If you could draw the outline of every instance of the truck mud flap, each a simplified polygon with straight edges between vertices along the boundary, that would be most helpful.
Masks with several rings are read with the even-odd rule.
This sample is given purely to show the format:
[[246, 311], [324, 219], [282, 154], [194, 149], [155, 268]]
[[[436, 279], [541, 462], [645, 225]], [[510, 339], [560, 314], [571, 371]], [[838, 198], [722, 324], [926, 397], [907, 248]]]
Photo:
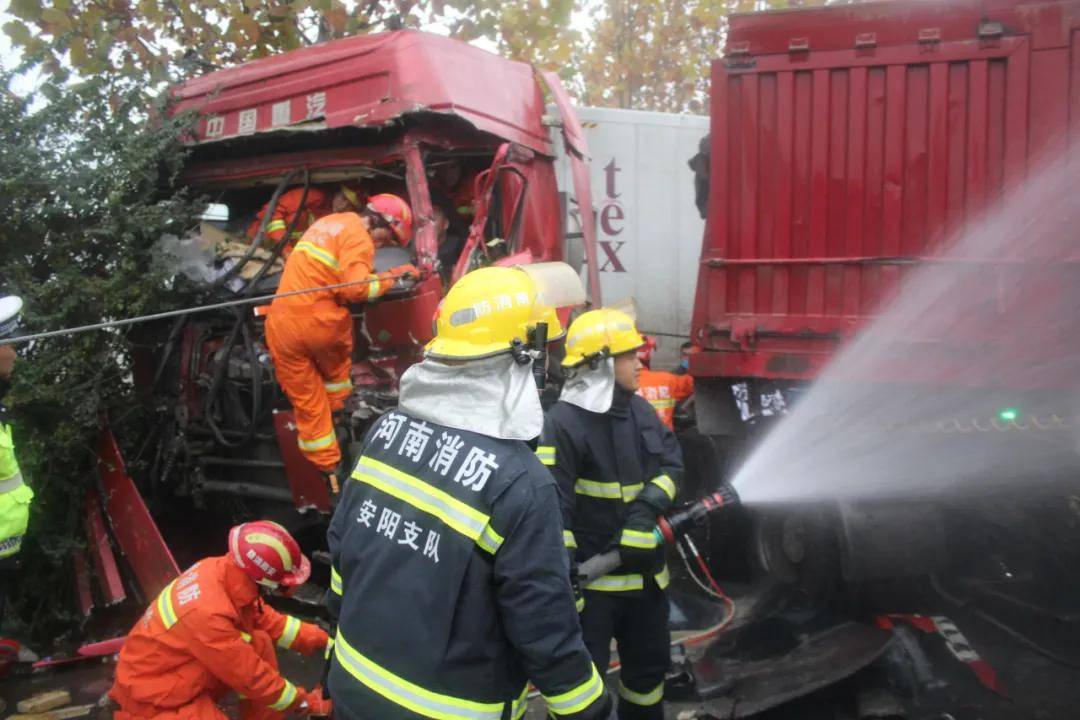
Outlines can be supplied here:
[[302, 454], [297, 443], [297, 428], [293, 411], [273, 411], [273, 421], [276, 435], [295, 507], [302, 512], [313, 509], [322, 513], [328, 513], [332, 510], [330, 493], [325, 475]]
[[165, 586], [179, 575], [179, 569], [172, 554], [133, 481], [127, 472], [116, 440], [110, 429], [106, 428], [99, 444], [98, 467], [104, 502], [104, 512], [117, 545], [131, 567], [140, 591], [145, 599], [155, 598]]

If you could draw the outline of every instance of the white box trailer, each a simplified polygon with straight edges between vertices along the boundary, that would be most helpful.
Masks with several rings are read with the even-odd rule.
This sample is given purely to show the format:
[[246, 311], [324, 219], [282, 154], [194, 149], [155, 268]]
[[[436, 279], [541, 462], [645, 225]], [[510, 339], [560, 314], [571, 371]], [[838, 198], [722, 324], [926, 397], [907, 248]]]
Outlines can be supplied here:
[[[657, 336], [658, 350], [653, 364], [656, 369], [671, 369], [677, 364], [680, 344], [688, 339], [704, 225], [695, 204], [694, 175], [687, 163], [698, 151], [700, 139], [708, 133], [709, 119], [703, 116], [588, 107], [576, 109], [585, 131], [591, 157], [592, 194], [596, 218], [601, 290], [605, 303], [632, 297], [637, 303], [640, 329]], [[569, 163], [561, 156], [558, 162], [559, 185], [565, 197], [573, 197]], [[568, 235], [578, 234], [577, 213], [571, 205], [568, 210]], [[572, 249], [569, 257], [581, 254], [580, 247]]]

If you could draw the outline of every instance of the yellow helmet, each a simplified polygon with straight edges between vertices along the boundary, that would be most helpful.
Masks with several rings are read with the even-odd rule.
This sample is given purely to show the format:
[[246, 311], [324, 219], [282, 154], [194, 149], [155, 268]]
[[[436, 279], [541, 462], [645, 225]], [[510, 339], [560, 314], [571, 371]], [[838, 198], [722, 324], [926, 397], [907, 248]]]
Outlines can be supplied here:
[[635, 327], [633, 319], [626, 313], [610, 308], [602, 308], [584, 313], [572, 322], [567, 333], [566, 348], [566, 355], [562, 363], [564, 367], [577, 367], [596, 357], [613, 356], [636, 350], [646, 343]]
[[576, 273], [565, 263], [543, 263], [528, 266], [481, 268], [468, 273], [452, 286], [442, 302], [436, 317], [436, 336], [427, 346], [427, 356], [438, 359], [465, 360], [484, 358], [510, 352], [515, 340], [528, 345], [531, 331], [541, 322], [547, 323], [549, 342], [565, 335], [555, 308], [584, 302], [584, 289]]

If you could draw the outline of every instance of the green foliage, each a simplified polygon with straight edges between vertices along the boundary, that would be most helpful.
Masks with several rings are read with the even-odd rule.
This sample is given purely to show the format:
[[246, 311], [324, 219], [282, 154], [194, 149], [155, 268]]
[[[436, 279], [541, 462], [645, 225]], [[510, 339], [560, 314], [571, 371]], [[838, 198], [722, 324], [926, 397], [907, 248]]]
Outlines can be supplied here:
[[447, 27], [451, 35], [465, 41], [484, 40], [493, 41], [502, 55], [558, 72], [564, 81], [572, 80], [580, 70], [579, 63], [586, 38], [583, 33], [573, 27], [574, 13], [588, 3], [574, 0], [446, 0], [439, 11], [428, 19], [439, 21]]
[[727, 14], [738, 9], [740, 1], [686, 0], [672, 3], [668, 0], [606, 0], [604, 15], [597, 19], [580, 56], [577, 94], [584, 105], [607, 106], [647, 110], [708, 114], [708, 89], [711, 61], [720, 55]]
[[[177, 185], [186, 152], [179, 140], [191, 120], [155, 113], [151, 122], [136, 84], [98, 80], [72, 86], [47, 85], [42, 90], [50, 102], [18, 98], [9, 92], [0, 93], [0, 184], [0, 276], [5, 290], [25, 297], [28, 332], [65, 328], [175, 307], [184, 300], [151, 267], [151, 247], [163, 233], [181, 233], [194, 224], [200, 203]], [[24, 582], [16, 589], [15, 608], [39, 638], [49, 638], [58, 625], [54, 611], [72, 607], [70, 550], [82, 541], [80, 522], [84, 495], [95, 479], [95, 448], [106, 414], [120, 425], [139, 422], [140, 407], [134, 396], [130, 346], [126, 331], [95, 331], [79, 335], [35, 341], [21, 346], [11, 397], [18, 459], [36, 494], [28, 539], [22, 552]], [[0, 76], [5, 89], [11, 77]]]
[[71, 76], [91, 77], [105, 74], [139, 78], [149, 90], [161, 90], [165, 85], [217, 68], [343, 36], [387, 28], [391, 23], [419, 21], [413, 10], [419, 4], [412, 0], [378, 0], [344, 3], [339, 0], [107, 0], [13, 0], [9, 12], [15, 17], [2, 27], [14, 47], [22, 52], [26, 64], [43, 68], [58, 82]]
[[158, 91], [168, 82], [178, 82], [214, 69], [335, 38], [402, 27], [441, 26], [456, 38], [494, 45], [502, 55], [557, 71], [580, 104], [676, 112], [706, 112], [710, 62], [721, 54], [728, 14], [818, 4], [825, 0], [431, 0], [198, 0], [12, 0], [10, 11], [14, 18], [2, 28], [29, 65], [42, 68], [58, 81], [72, 73], [83, 78], [108, 73], [139, 79], [145, 89]]

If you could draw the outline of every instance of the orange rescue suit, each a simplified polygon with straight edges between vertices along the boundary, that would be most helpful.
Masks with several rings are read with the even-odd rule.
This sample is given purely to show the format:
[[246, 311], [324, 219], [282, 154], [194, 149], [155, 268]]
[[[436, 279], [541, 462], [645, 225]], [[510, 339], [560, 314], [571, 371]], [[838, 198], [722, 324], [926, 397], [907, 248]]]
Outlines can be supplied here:
[[639, 387], [637, 394], [647, 400], [657, 413], [660, 419], [669, 429], [674, 430], [673, 420], [675, 407], [692, 395], [694, 391], [693, 378], [688, 375], [677, 375], [673, 373], [642, 368], [639, 378]]
[[120, 653], [115, 682], [108, 695], [120, 705], [114, 720], [140, 720], [147, 717], [171, 720], [222, 720], [227, 717], [216, 704], [230, 690], [242, 695], [241, 716], [244, 720], [270, 720], [283, 717], [286, 709], [295, 710], [308, 694], [280, 675], [274, 646], [296, 650], [307, 655], [324, 649], [329, 636], [316, 626], [279, 613], [261, 601], [258, 585], [226, 555], [199, 561], [166, 587], [131, 630]]
[[[316, 220], [332, 212], [332, 195], [322, 190], [312, 187], [308, 191], [303, 210], [295, 225], [291, 239], [283, 248], [282, 257], [287, 258], [291, 253], [295, 244]], [[289, 226], [299, 210], [304, 193], [303, 188], [294, 188], [283, 193], [280, 197], [266, 230], [266, 236], [271, 247], [275, 246], [284, 236]], [[249, 228], [247, 235], [253, 239], [266, 213], [269, 203], [259, 211]]]
[[351, 391], [351, 356], [353, 345], [352, 317], [345, 304], [377, 299], [392, 287], [399, 272], [392, 271], [372, 276], [375, 247], [364, 223], [357, 213], [347, 212], [329, 215], [316, 221], [303, 236], [288, 259], [278, 289], [279, 293], [369, 279], [370, 281], [332, 290], [275, 298], [267, 315], [266, 335], [277, 378], [294, 408], [300, 449], [316, 466], [329, 473], [335, 470], [341, 458], [332, 419], [331, 411], [342, 409]]

